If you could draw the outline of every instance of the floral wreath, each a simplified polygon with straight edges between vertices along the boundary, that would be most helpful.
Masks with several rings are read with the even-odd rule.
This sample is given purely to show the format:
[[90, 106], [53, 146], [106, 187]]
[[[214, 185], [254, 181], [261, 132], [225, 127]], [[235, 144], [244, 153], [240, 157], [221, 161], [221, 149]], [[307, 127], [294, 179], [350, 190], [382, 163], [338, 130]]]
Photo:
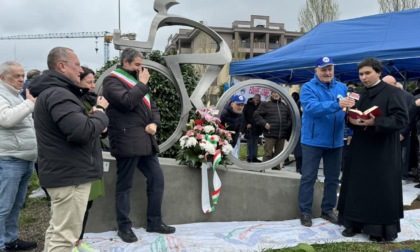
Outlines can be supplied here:
[[[202, 175], [202, 209], [204, 213], [209, 213], [215, 211], [215, 206], [218, 202], [221, 190], [221, 182], [216, 170], [219, 165], [227, 165], [232, 164], [227, 157], [232, 151], [234, 147], [229, 143], [232, 139], [232, 131], [225, 130], [225, 126], [222, 125], [220, 119], [216, 116], [220, 111], [211, 108], [197, 110], [193, 117], [187, 125], [187, 132], [179, 139], [180, 149], [176, 159], [180, 160], [180, 164], [187, 165], [191, 167], [201, 167]], [[211, 193], [213, 206], [210, 205], [208, 187], [207, 168], [213, 168], [213, 183], [214, 191]]]

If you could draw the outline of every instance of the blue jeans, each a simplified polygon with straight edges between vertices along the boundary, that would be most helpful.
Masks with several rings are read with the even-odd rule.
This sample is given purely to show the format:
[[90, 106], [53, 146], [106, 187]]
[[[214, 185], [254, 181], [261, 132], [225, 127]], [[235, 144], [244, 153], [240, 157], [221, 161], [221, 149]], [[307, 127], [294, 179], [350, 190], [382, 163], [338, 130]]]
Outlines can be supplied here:
[[249, 137], [247, 140], [247, 161], [253, 162], [256, 158], [257, 160], [258, 152], [258, 143], [259, 137], [258, 135], [254, 135], [251, 133], [250, 132]]
[[336, 148], [329, 148], [315, 147], [302, 144], [302, 166], [301, 171], [302, 173], [299, 190], [298, 200], [301, 213], [310, 214], [312, 213], [312, 205], [313, 201], [314, 185], [317, 178], [318, 171], [321, 158], [323, 158], [324, 172], [325, 179], [323, 197], [321, 206], [322, 212], [327, 213], [331, 212], [336, 205], [340, 171], [342, 154], [342, 147]]
[[10, 157], [1, 157], [0, 160], [0, 249], [4, 249], [5, 247], [4, 243], [12, 242], [18, 238], [18, 222], [19, 212], [25, 201], [26, 194], [29, 180], [34, 170], [34, 162]]

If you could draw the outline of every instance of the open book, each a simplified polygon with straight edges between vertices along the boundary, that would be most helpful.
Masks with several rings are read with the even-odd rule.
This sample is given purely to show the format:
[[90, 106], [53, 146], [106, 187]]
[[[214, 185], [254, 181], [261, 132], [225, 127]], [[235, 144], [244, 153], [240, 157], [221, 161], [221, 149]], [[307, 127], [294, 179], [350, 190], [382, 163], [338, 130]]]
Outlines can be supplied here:
[[374, 106], [364, 111], [363, 112], [357, 109], [349, 109], [348, 112], [349, 117], [353, 119], [359, 119], [357, 118], [364, 119], [368, 119], [370, 118], [370, 114], [374, 116], [375, 117], [380, 117], [381, 115], [381, 111], [379, 107], [378, 106]]

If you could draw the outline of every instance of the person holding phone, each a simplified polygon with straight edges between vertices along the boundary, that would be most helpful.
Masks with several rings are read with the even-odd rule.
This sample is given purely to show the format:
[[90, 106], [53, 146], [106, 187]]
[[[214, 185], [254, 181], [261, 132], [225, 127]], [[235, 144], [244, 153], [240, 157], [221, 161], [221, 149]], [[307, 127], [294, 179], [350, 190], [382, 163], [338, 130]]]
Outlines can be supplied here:
[[109, 101], [109, 106], [106, 112], [110, 119], [110, 123], [108, 131], [112, 156], [116, 157], [117, 167], [116, 200], [115, 198], [118, 229], [117, 235], [125, 242], [130, 243], [138, 240], [132, 229], [132, 222], [129, 217], [130, 209], [130, 194], [133, 183], [134, 171], [138, 168], [147, 179], [147, 226], [146, 231], [167, 234], [174, 233], [176, 228], [166, 225], [162, 220], [161, 208], [164, 188], [164, 176], [158, 159], [159, 147], [155, 135], [161, 124], [159, 111], [155, 103], [150, 96], [151, 91], [148, 83], [150, 75], [147, 69], [142, 67], [143, 56], [140, 52], [132, 48], [127, 48], [122, 51], [120, 59], [122, 64], [103, 80], [103, 95]]

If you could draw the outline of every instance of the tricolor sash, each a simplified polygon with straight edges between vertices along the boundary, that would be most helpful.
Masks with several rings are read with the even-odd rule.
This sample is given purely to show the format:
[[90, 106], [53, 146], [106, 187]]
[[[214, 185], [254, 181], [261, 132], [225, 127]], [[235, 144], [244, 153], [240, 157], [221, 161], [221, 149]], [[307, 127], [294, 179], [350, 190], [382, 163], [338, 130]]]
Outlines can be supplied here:
[[[116, 77], [124, 83], [128, 85], [129, 87], [133, 88], [138, 82], [133, 76], [122, 69], [118, 68], [116, 69], [110, 73], [110, 75]], [[148, 93], [143, 97], [143, 101], [147, 106], [151, 111], [151, 109], [150, 94]]]

